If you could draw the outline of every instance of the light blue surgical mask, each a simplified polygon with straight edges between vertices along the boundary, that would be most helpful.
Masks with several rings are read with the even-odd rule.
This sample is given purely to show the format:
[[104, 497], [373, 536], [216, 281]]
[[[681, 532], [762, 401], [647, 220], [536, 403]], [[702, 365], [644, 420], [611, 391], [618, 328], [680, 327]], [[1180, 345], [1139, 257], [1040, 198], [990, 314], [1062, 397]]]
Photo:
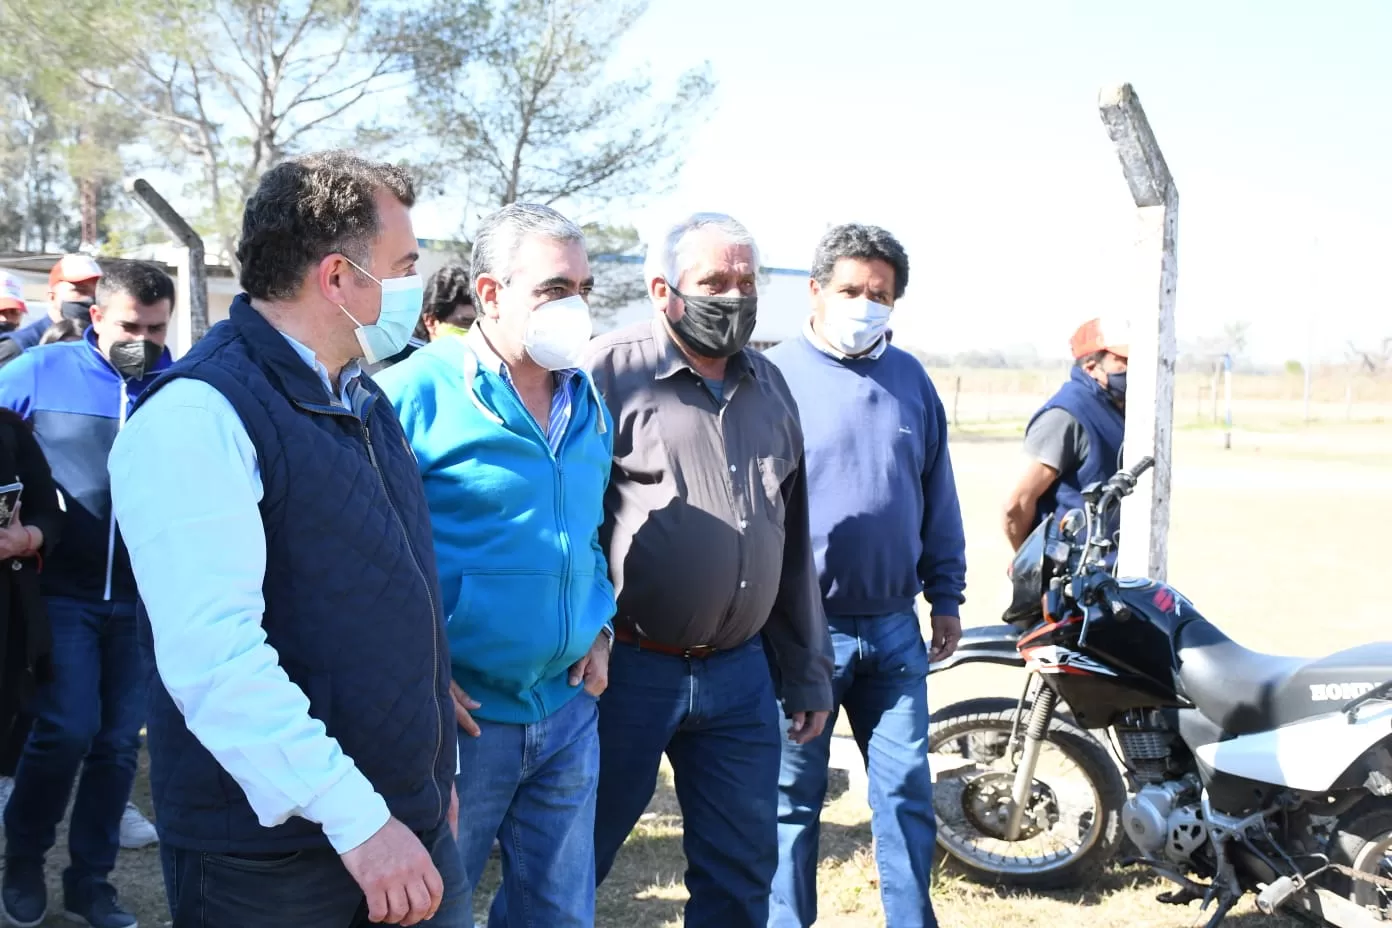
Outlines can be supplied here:
[[362, 273], [380, 285], [382, 292], [380, 315], [376, 323], [366, 325], [360, 322], [340, 303], [339, 308], [357, 325], [356, 336], [367, 363], [376, 364], [402, 351], [408, 344], [421, 314], [423, 303], [423, 281], [419, 275], [380, 280], [345, 256], [345, 260]]

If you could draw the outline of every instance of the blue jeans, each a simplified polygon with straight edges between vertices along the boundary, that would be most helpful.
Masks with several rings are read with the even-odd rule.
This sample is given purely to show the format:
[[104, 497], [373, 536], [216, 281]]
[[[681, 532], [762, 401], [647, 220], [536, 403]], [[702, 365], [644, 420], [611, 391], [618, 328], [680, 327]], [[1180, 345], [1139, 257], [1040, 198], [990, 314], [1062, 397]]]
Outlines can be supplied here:
[[918, 621], [913, 612], [877, 617], [828, 617], [835, 658], [833, 689], [836, 706], [822, 736], [804, 746], [783, 742], [779, 811], [779, 865], [774, 883], [769, 928], [813, 925], [817, 916], [816, 876], [820, 817], [828, 786], [828, 767], [832, 730], [840, 708], [845, 711], [867, 767], [875, 851], [887, 928], [933, 928], [937, 925], [930, 900], [930, 883], [936, 830], [932, 799], [932, 779], [927, 754], [928, 706], [926, 680], [929, 659]]
[[7, 866], [42, 866], [44, 856], [56, 841], [56, 831], [81, 768], [70, 824], [68, 882], [103, 881], [114, 867], [119, 846], [119, 827], [137, 770], [140, 730], [145, 713], [146, 677], [137, 643], [135, 603], [47, 597], [46, 604], [52, 629], [54, 678], [39, 689], [32, 707], [33, 726], [15, 773], [14, 792], [5, 812]]
[[495, 835], [501, 847], [503, 882], [491, 905], [488, 928], [586, 928], [593, 925], [595, 895], [593, 837], [596, 787], [600, 755], [595, 698], [582, 691], [562, 707], [540, 722], [523, 725], [476, 720], [482, 733], [476, 738], [460, 731], [460, 773], [456, 782], [460, 803], [459, 846], [468, 880], [470, 905], [473, 891], [486, 865]]
[[600, 882], [608, 874], [616, 855], [653, 795], [663, 752], [671, 762], [683, 818], [683, 842], [688, 864], [685, 880], [691, 898], [684, 909], [687, 928], [764, 928], [768, 916], [769, 888], [777, 862], [777, 784], [781, 721], [760, 636], [742, 646], [701, 660], [667, 656], [616, 642], [610, 665], [609, 687], [600, 701], [601, 762], [595, 832], [596, 869]]
[[[160, 854], [174, 928], [371, 928], [363, 894], [335, 852], [327, 847], [282, 854], [236, 855], [203, 853], [161, 844]], [[437, 928], [472, 928], [473, 921], [467, 898], [467, 885], [456, 842], [446, 825], [420, 837], [441, 876], [445, 898], [433, 919], [420, 923]]]

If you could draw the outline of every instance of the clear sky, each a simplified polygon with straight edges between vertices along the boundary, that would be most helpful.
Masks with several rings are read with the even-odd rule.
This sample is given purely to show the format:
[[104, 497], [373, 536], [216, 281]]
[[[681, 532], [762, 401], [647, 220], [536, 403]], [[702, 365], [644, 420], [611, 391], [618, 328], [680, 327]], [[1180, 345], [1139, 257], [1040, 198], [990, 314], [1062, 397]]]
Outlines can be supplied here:
[[[759, 238], [766, 264], [806, 268], [818, 235], [831, 223], [854, 220], [883, 224], [903, 240], [913, 264], [909, 292], [895, 313], [896, 340], [944, 351], [1036, 344], [1041, 352], [1065, 352], [1067, 333], [1088, 315], [1118, 310], [1132, 256], [1133, 211], [1117, 160], [1098, 117], [1095, 97], [1104, 82], [1129, 81], [1137, 89], [1180, 191], [1178, 319], [1181, 339], [1219, 333], [1226, 321], [1250, 321], [1251, 353], [1260, 360], [1303, 359], [1312, 343], [1317, 357], [1341, 358], [1345, 342], [1392, 335], [1392, 3], [1385, 0], [1172, 0], [1166, 3], [936, 0], [657, 0], [618, 54], [619, 67], [645, 62], [662, 79], [708, 59], [720, 86], [715, 114], [697, 131], [676, 189], [627, 218], [646, 233], [686, 209], [722, 209], [742, 219]], [[457, 213], [444, 204], [422, 204], [417, 221], [420, 235], [448, 237], [458, 231]]]

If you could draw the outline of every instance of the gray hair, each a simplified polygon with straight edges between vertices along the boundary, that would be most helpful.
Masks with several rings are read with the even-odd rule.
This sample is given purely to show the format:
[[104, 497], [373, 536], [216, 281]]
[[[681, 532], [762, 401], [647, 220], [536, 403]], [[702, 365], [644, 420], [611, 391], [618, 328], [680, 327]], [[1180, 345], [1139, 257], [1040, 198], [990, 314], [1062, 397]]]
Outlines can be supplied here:
[[837, 261], [843, 258], [863, 260], [883, 260], [894, 270], [894, 299], [899, 300], [904, 294], [909, 280], [909, 264], [907, 255], [901, 244], [887, 231], [877, 226], [849, 223], [836, 226], [827, 231], [817, 245], [814, 255], [811, 275], [823, 288], [829, 284]]
[[666, 233], [661, 242], [661, 247], [649, 246], [645, 261], [645, 276], [649, 281], [659, 276], [671, 284], [676, 284], [683, 269], [680, 265], [683, 244], [690, 234], [702, 228], [713, 227], [720, 231], [731, 244], [751, 247], [755, 268], [759, 267], [759, 251], [754, 238], [744, 225], [726, 214], [710, 212], [694, 213], [672, 226]]
[[584, 235], [579, 226], [550, 207], [538, 204], [515, 202], [503, 207], [483, 220], [477, 232], [472, 248], [470, 276], [476, 282], [483, 274], [508, 283], [512, 273], [512, 263], [523, 240], [528, 236], [535, 235], [558, 241], [584, 243]]

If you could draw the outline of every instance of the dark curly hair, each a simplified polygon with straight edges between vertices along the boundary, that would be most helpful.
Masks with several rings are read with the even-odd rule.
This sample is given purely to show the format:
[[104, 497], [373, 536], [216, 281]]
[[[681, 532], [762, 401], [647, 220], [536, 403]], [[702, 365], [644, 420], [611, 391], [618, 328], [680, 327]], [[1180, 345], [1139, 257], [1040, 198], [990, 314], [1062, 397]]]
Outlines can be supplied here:
[[415, 204], [413, 181], [402, 167], [367, 160], [345, 151], [328, 151], [285, 161], [266, 173], [246, 205], [237, 253], [241, 286], [252, 298], [268, 300], [292, 299], [300, 290], [306, 270], [331, 254], [340, 253], [365, 266], [369, 244], [379, 230], [379, 218], [374, 198], [379, 190], [386, 190], [408, 208]]
[[439, 321], [446, 321], [460, 306], [473, 306], [473, 300], [470, 285], [469, 269], [462, 264], [454, 263], [442, 267], [431, 276], [426, 285], [424, 295], [423, 313]]
[[896, 300], [902, 298], [906, 290], [909, 276], [909, 262], [903, 246], [889, 233], [880, 227], [855, 223], [849, 223], [834, 227], [827, 231], [818, 244], [814, 256], [811, 275], [823, 288], [829, 284], [837, 261], [842, 258], [886, 261], [894, 271], [894, 296]]
[[427, 317], [445, 323], [461, 306], [473, 306], [473, 298], [470, 286], [469, 268], [460, 263], [452, 263], [442, 267], [432, 274], [425, 286], [422, 316], [415, 327], [414, 336], [421, 341], [427, 341], [430, 336], [424, 322]]

